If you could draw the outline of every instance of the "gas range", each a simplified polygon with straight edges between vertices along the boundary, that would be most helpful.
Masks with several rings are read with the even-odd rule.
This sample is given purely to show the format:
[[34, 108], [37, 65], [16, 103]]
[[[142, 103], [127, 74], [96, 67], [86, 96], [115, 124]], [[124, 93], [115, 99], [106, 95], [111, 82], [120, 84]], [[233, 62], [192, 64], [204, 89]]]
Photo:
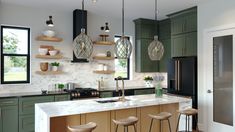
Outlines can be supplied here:
[[77, 88], [70, 90], [66, 90], [66, 93], [67, 91], [70, 95], [70, 100], [82, 99], [89, 98], [98, 98], [99, 96], [99, 91], [97, 89], [89, 88]]

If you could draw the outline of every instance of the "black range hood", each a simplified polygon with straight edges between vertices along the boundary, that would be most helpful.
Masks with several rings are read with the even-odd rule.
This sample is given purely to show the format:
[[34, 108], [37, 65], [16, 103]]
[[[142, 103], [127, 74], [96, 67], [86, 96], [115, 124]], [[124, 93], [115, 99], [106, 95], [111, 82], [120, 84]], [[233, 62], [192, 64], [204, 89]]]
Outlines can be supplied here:
[[[87, 34], [87, 11], [85, 10], [83, 11], [79, 9], [77, 9], [73, 11], [73, 40], [81, 33], [81, 29], [82, 27], [85, 28]], [[87, 63], [90, 62], [86, 59], [76, 58], [75, 54], [73, 52], [73, 60], [70, 62], [75, 63]], [[84, 15], [83, 17], [82, 19], [82, 15]], [[82, 25], [83, 22], [83, 27]]]

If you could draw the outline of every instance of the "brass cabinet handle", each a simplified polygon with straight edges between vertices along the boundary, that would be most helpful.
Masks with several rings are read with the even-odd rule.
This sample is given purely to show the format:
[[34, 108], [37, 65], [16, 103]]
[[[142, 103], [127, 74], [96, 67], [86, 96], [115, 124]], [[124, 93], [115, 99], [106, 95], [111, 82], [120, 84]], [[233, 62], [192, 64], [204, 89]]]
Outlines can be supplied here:
[[176, 92], [178, 90], [177, 86], [178, 86], [177, 82], [178, 78], [177, 80], [177, 73], [178, 75], [177, 70], [177, 64], [178, 66], [177, 61], [176, 59], [175, 64], [175, 86]]
[[180, 73], [179, 75], [180, 71], [180, 61], [178, 61], [178, 67], [177, 65], [178, 71], [178, 91], [180, 91]]

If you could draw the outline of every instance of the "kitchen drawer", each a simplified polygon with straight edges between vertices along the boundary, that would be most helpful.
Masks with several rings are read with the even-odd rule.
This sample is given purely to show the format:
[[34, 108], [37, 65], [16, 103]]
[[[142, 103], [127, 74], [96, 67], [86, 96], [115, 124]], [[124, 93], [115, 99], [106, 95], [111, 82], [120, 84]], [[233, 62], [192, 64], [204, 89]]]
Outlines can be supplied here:
[[54, 96], [41, 96], [39, 97], [23, 97], [19, 99], [19, 115], [35, 114], [34, 113], [34, 105], [37, 103], [52, 102], [54, 101]]
[[18, 105], [18, 98], [9, 98], [5, 99], [0, 99], [0, 106], [7, 106]]
[[25, 116], [19, 116], [19, 132], [34, 132], [34, 125], [35, 127], [34, 123], [34, 121], [35, 123], [34, 118], [35, 120], [34, 115], [25, 115], [27, 116], [23, 115]]
[[60, 101], [65, 101], [70, 100], [70, 95], [55, 95], [55, 102]]
[[145, 89], [141, 90], [135, 90], [134, 93], [136, 95], [151, 94], [153, 94], [155, 92], [154, 89]]

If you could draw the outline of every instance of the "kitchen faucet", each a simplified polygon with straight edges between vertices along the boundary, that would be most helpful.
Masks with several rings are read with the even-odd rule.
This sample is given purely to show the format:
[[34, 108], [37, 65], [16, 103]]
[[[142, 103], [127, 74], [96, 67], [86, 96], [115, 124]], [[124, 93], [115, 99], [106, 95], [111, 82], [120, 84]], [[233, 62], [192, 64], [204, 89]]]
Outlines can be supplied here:
[[120, 89], [118, 82], [120, 79], [122, 82], [122, 95], [121, 98], [119, 93], [119, 100], [122, 101], [126, 101], [125, 96], [124, 84], [124, 80], [120, 75], [118, 78], [117, 76], [116, 83], [116, 91], [119, 92], [119, 87]]

